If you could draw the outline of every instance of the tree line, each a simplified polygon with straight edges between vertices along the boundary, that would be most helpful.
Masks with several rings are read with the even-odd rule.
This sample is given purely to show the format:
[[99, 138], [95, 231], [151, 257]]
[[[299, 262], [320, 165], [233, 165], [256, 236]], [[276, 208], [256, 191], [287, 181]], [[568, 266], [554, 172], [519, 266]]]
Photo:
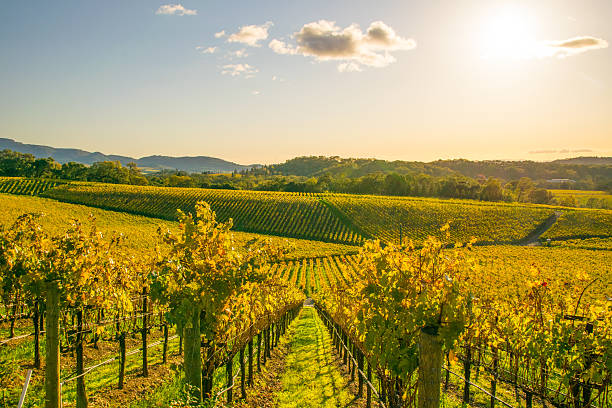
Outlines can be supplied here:
[[[366, 159], [356, 160], [353, 164], [362, 170], [348, 174], [329, 165], [329, 158], [298, 158], [289, 161], [280, 167], [271, 166], [227, 174], [190, 173], [176, 170], [165, 170], [145, 175], [133, 162], [124, 166], [118, 161], [96, 162], [90, 166], [73, 162], [61, 164], [50, 158], [36, 158], [32, 155], [5, 150], [0, 152], [0, 176], [43, 178], [123, 184], [180, 187], [316, 193], [330, 192], [339, 193], [452, 198], [491, 201], [521, 202], [578, 206], [576, 199], [570, 196], [556, 198], [546, 189], [551, 188], [579, 188], [576, 184], [561, 184], [552, 186], [550, 182], [532, 179], [526, 176], [510, 179], [482, 175], [471, 177], [446, 169], [433, 170], [432, 164], [420, 163], [402, 167], [389, 165], [397, 162], [373, 161]], [[612, 191], [612, 182], [606, 174], [608, 166], [600, 166], [599, 184], [587, 183], [583, 186]], [[607, 208], [605, 200], [591, 200], [588, 206], [595, 208]], [[348, 159], [337, 159], [343, 169]], [[454, 161], [457, 165], [476, 162]], [[573, 165], [579, 167], [598, 167], [594, 166]], [[525, 174], [517, 170], [516, 175]], [[380, 162], [387, 163], [383, 167]], [[314, 174], [309, 176], [300, 174]]]

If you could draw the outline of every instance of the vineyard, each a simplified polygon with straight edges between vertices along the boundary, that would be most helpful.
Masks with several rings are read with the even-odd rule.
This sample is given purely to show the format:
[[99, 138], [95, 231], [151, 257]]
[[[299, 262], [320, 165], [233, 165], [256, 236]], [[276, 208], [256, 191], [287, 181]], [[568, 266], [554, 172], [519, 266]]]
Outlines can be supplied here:
[[[157, 232], [159, 228], [163, 230], [174, 230], [178, 228], [177, 222], [129, 214], [125, 212], [110, 211], [87, 206], [61, 202], [46, 198], [0, 194], [0, 225], [11, 225], [22, 213], [32, 213], [43, 214], [38, 221], [45, 229], [54, 234], [61, 233], [74, 217], [83, 221], [91, 217], [95, 219], [97, 227], [106, 235], [120, 233], [124, 235], [123, 247], [126, 252], [136, 256], [153, 255], [155, 248]], [[243, 245], [255, 239], [269, 238], [277, 242], [284, 242], [292, 250], [286, 255], [290, 258], [298, 258], [349, 253], [355, 253], [358, 248], [354, 246], [318, 241], [289, 238], [281, 238], [237, 231], [233, 231], [234, 239], [239, 245]]]
[[[117, 362], [117, 388], [125, 387], [127, 356], [135, 354], [142, 355], [141, 376], [149, 376], [149, 348], [161, 345], [162, 351], [157, 357], [166, 364], [171, 340], [179, 338], [179, 353], [184, 355], [184, 370], [187, 383], [198, 387], [198, 392], [188, 391], [193, 399], [213, 399], [225, 393], [231, 402], [233, 387], [219, 392], [218, 369], [224, 366], [233, 385], [232, 371], [237, 358], [242, 373], [241, 392], [245, 394], [245, 351], [248, 351], [249, 381], [252, 381], [254, 339], [257, 338], [257, 366], [264, 364], [305, 297], [292, 286], [271, 279], [269, 261], [284, 253], [285, 249], [268, 241], [251, 242], [243, 247], [244, 252], [238, 252], [229, 232], [230, 225], [217, 223], [208, 205], [197, 206], [197, 218], [181, 215], [178, 234], [163, 232], [164, 248], [158, 250], [156, 260], [136, 258], [121, 252], [121, 236], [104, 238], [95, 225], [84, 225], [75, 220], [62, 234], [49, 235], [37, 221], [38, 215], [27, 214], [19, 217], [10, 227], [3, 226], [0, 237], [2, 273], [3, 322], [7, 324], [3, 329], [2, 352], [6, 358], [1, 365], [4, 403], [15, 405], [18, 395], [10, 386], [16, 375], [18, 353], [12, 353], [26, 341], [32, 350], [32, 367], [41, 368], [41, 344], [45, 348], [44, 383], [34, 382], [30, 406], [66, 406], [87, 407], [89, 401], [85, 377], [101, 367]], [[207, 340], [202, 362], [201, 332]], [[129, 350], [136, 343], [129, 336], [140, 337], [139, 347]], [[197, 260], [208, 253], [206, 265]], [[31, 321], [31, 325], [22, 322], [23, 317]], [[105, 385], [97, 381], [94, 388]], [[158, 335], [152, 343], [151, 334]]]
[[[611, 356], [610, 269], [600, 270], [612, 260], [606, 251], [597, 259], [589, 260], [592, 251], [556, 252], [554, 258], [540, 251], [529, 259], [521, 259], [530, 249], [524, 247], [514, 263], [498, 264], [497, 270], [490, 268], [490, 259], [479, 264], [472, 250], [446, 250], [438, 241], [428, 241], [424, 249], [415, 252], [409, 248], [388, 247], [383, 249], [374, 244], [367, 244], [360, 256], [354, 256], [340, 268], [329, 262], [330, 267], [317, 271], [314, 286], [321, 287], [313, 296], [321, 306], [321, 313], [330, 319], [330, 330], [337, 334], [340, 354], [356, 356], [354, 364], [372, 366], [379, 383], [377, 395], [386, 406], [415, 406], [424, 391], [420, 382], [422, 364], [434, 364], [418, 352], [436, 346], [436, 355], [445, 354], [444, 364], [438, 361], [437, 370], [442, 370], [444, 379], [442, 387], [448, 393], [456, 392], [463, 402], [472, 402], [478, 392], [494, 403], [532, 406], [537, 399], [556, 406], [609, 406], [612, 402], [608, 395], [612, 372], [608, 363]], [[534, 259], [562, 259], [562, 255], [569, 258], [553, 270], [531, 263]], [[420, 295], [418, 282], [428, 288], [426, 296]]]
[[547, 231], [543, 234], [543, 238], [549, 238], [554, 240], [561, 239], [583, 238], [594, 237], [612, 237], [612, 210], [596, 210], [582, 209], [580, 210], [570, 210], [564, 211], [558, 221]]
[[551, 241], [550, 246], [561, 247], [580, 248], [584, 249], [605, 250], [612, 250], [612, 238], [588, 238], [584, 239], [577, 239], [563, 240]]
[[561, 240], [598, 237], [612, 237], [612, 210], [580, 209], [511, 203], [488, 203], [479, 201], [336, 194], [310, 194], [208, 189], [149, 187], [79, 182], [61, 183], [56, 182], [5, 178], [2, 185], [11, 193], [37, 194], [60, 201], [167, 220], [174, 220], [177, 209], [192, 213], [198, 200], [208, 201], [219, 219], [225, 222], [232, 218], [234, 230], [238, 231], [358, 246], [366, 239], [375, 238], [387, 242], [399, 242], [402, 237], [421, 245], [429, 235], [441, 238], [440, 227], [450, 221], [454, 239], [465, 243], [474, 238], [481, 244], [522, 243], [539, 231], [543, 232], [542, 239]]
[[192, 213], [196, 203], [201, 200], [207, 201], [223, 223], [232, 218], [235, 230], [242, 231], [349, 244], [359, 244], [364, 238], [344, 224], [315, 196], [296, 193], [280, 193], [243, 191], [148, 187], [84, 183], [71, 183], [48, 191], [44, 196], [67, 202], [89, 205], [101, 208], [172, 220], [176, 217], [176, 208]]
[[[612, 353], [612, 253], [609, 249], [609, 211], [537, 206], [363, 196], [281, 194], [281, 205], [274, 207], [275, 193], [163, 188], [164, 200], [178, 202], [188, 194], [229, 194], [225, 201], [218, 199], [227, 220], [231, 209], [266, 219], [276, 211], [298, 219], [305, 208], [322, 208], [345, 229], [381, 238], [388, 242], [368, 241], [361, 247], [292, 238], [284, 239], [230, 230], [233, 226], [216, 220], [212, 206], [193, 204], [192, 215], [179, 213], [177, 222], [133, 214], [150, 207], [157, 189], [77, 183], [48, 189], [45, 195], [86, 193], [80, 205], [47, 198], [0, 194], [0, 358], [3, 405], [17, 405], [26, 367], [35, 369], [25, 406], [42, 406], [48, 397], [67, 407], [130, 406], [125, 394], [144, 386], [160, 400], [154, 406], [179, 408], [192, 399], [227, 404], [265, 391], [255, 385], [279, 344], [294, 341], [293, 319], [301, 315], [299, 335], [311, 341], [324, 342], [316, 323], [322, 321], [344, 374], [367, 406], [418, 407], [427, 395], [449, 406], [504, 406], [611, 407]], [[470, 241], [472, 231], [481, 231], [484, 241], [518, 242], [553, 215], [560, 217], [542, 236], [554, 238], [540, 247], [509, 245], [470, 246], [452, 243]], [[298, 312], [305, 297], [313, 298], [317, 314]], [[405, 240], [397, 245], [392, 225], [395, 216]], [[599, 237], [557, 240], [558, 230], [563, 236]], [[439, 222], [455, 216], [459, 220], [437, 228]], [[171, 212], [159, 199], [157, 210]], [[423, 377], [432, 372], [442, 373], [436, 379]], [[103, 189], [117, 189], [117, 193], [101, 194]], [[112, 211], [110, 203], [126, 205]]]
[[0, 193], [5, 193], [23, 195], [39, 195], [50, 189], [64, 183], [52, 180], [36, 179], [14, 178], [2, 177], [0, 179]]
[[552, 189], [554, 190], [549, 190], [555, 198], [563, 198], [572, 197], [576, 200], [576, 204], [577, 204], [581, 207], [586, 207], [594, 200], [604, 207], [595, 207], [598, 208], [612, 208], [612, 195], [601, 191], [570, 190], [556, 189]]
[[428, 236], [442, 237], [440, 227], [450, 221], [453, 231], [453, 237], [462, 242], [467, 242], [473, 237], [485, 242], [506, 243], [519, 241], [544, 222], [554, 213], [553, 209], [534, 206], [526, 206], [514, 204], [486, 203], [447, 200], [345, 195], [328, 195], [325, 199], [345, 213], [349, 218], [369, 235], [390, 242], [399, 242], [400, 236], [422, 243]]

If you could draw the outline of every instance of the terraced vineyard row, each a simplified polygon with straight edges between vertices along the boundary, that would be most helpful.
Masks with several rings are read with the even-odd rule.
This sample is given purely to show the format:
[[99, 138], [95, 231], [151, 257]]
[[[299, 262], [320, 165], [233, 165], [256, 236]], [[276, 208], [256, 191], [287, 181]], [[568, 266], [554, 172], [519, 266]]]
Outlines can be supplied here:
[[209, 203], [220, 221], [224, 222], [232, 218], [235, 230], [350, 244], [360, 244], [363, 239], [359, 234], [353, 231], [331, 212], [329, 208], [316, 197], [295, 193], [278, 193], [253, 191], [149, 187], [90, 183], [70, 183], [45, 192], [44, 196], [58, 200], [153, 217], [175, 220], [177, 208], [187, 212], [193, 212], [197, 201], [203, 200]]
[[450, 222], [453, 239], [465, 242], [473, 237], [482, 242], [514, 242], [524, 238], [553, 214], [554, 210], [548, 207], [519, 205], [515, 204], [473, 202], [469, 201], [349, 195], [331, 194], [325, 196], [325, 199], [344, 213], [360, 228], [371, 236], [390, 242], [399, 242], [400, 230], [402, 236], [421, 244], [429, 235], [441, 238], [445, 234], [439, 230], [445, 223]]
[[274, 266], [271, 272], [276, 278], [289, 282], [302, 290], [308, 295], [322, 291], [326, 291], [348, 282], [354, 274], [355, 268], [358, 268], [358, 255], [354, 254], [350, 255], [332, 255], [323, 257], [309, 258], [288, 261], [280, 263]]
[[15, 178], [4, 178], [0, 178], [0, 193], [16, 194], [21, 195], [38, 195], [62, 183], [54, 180], [37, 179]]

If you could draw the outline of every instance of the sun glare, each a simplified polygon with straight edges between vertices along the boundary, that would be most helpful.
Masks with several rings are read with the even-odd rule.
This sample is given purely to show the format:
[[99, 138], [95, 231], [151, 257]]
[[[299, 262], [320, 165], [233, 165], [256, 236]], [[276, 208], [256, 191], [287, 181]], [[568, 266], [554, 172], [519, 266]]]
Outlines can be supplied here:
[[516, 6], [508, 6], [499, 10], [488, 17], [483, 26], [481, 34], [483, 41], [483, 58], [521, 59], [533, 57], [536, 50], [536, 44], [533, 33], [533, 26], [531, 23], [528, 12], [524, 9]]

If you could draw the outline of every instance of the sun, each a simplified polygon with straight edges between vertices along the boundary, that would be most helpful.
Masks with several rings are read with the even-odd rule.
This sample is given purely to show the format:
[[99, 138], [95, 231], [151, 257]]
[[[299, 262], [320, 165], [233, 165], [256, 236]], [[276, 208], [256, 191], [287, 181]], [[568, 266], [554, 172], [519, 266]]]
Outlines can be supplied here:
[[495, 11], [485, 20], [480, 35], [482, 39], [482, 55], [484, 58], [499, 59], [523, 59], [533, 57], [536, 50], [536, 43], [534, 39], [533, 26], [528, 11], [522, 7], [508, 5]]

